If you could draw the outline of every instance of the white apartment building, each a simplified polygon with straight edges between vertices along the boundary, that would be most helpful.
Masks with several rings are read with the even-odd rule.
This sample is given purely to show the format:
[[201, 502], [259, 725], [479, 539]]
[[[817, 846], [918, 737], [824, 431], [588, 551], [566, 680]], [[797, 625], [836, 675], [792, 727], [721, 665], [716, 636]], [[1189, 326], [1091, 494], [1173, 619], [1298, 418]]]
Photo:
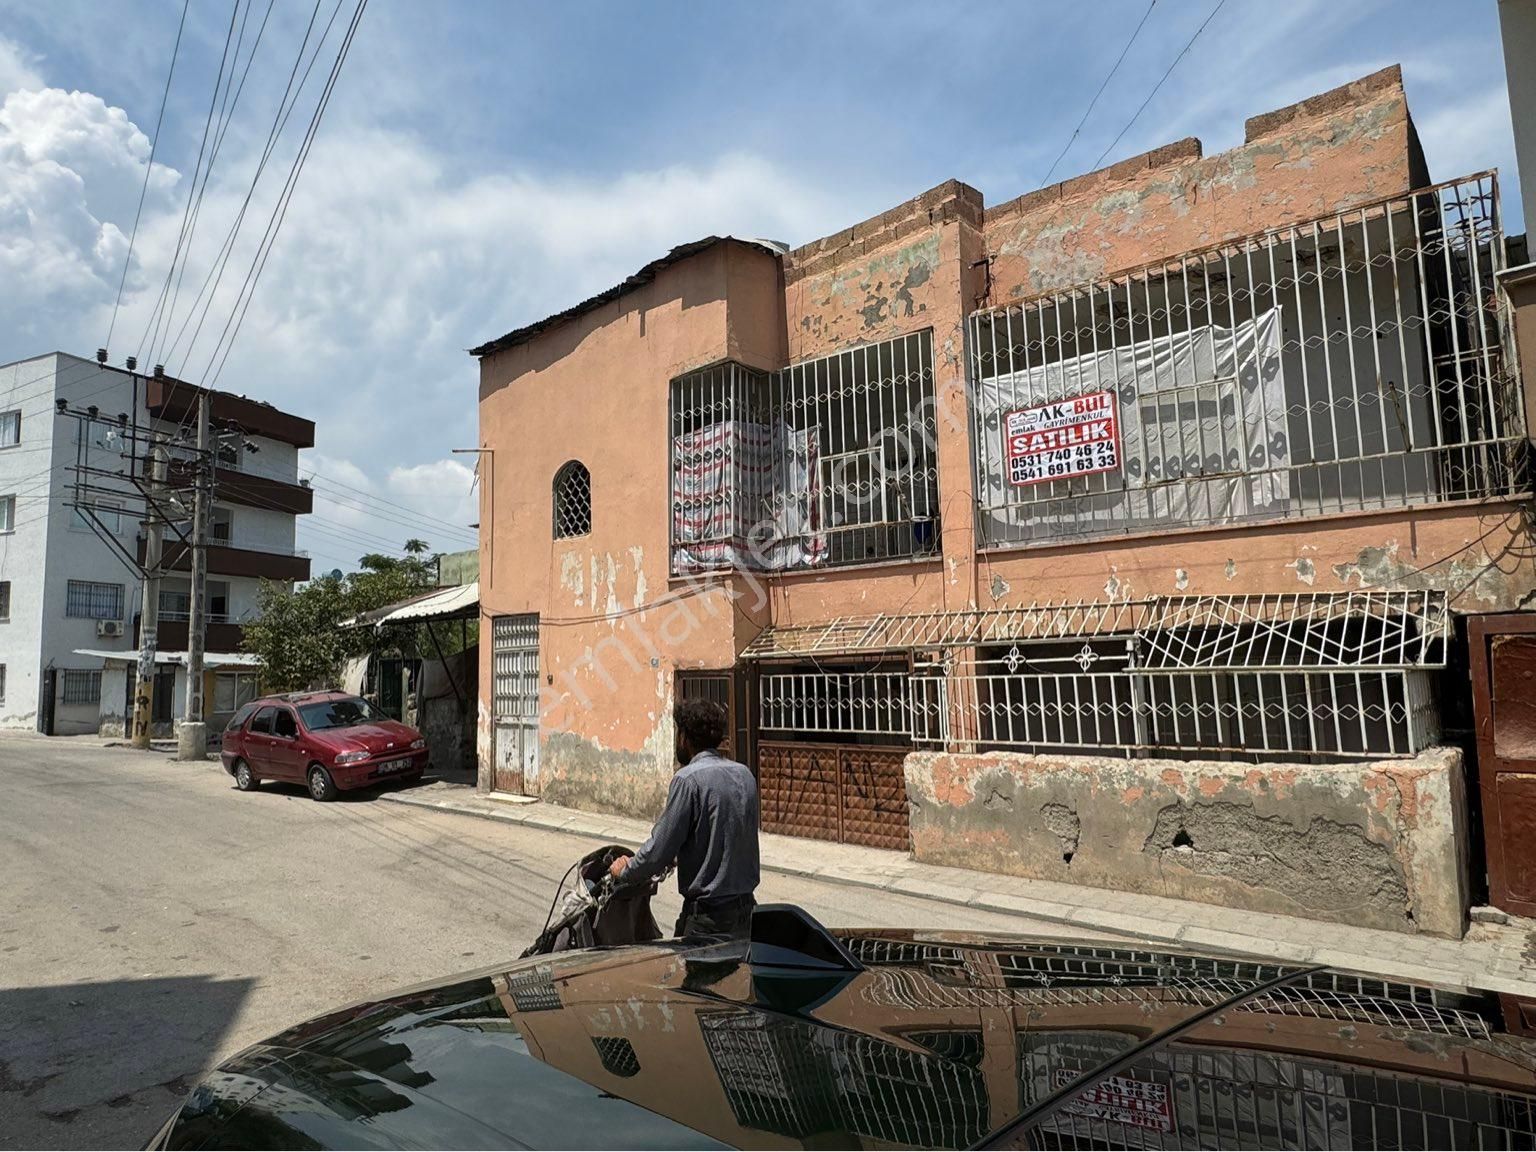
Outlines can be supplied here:
[[[77, 466], [124, 471], [133, 465], [113, 423], [124, 421], [172, 434], [192, 426], [200, 388], [174, 379], [147, 377], [56, 351], [0, 366], [0, 728], [28, 728], [55, 734], [122, 734], [129, 708], [142, 590], [137, 572], [127, 560], [143, 556], [142, 500], [130, 482], [92, 481], [123, 494], [96, 493], [96, 525], [72, 505]], [[213, 391], [211, 409], [214, 425], [238, 426], [244, 435], [219, 453], [208, 565], [206, 719], [215, 724], [256, 691], [250, 658], [241, 653], [241, 623], [253, 617], [262, 578], [288, 582], [307, 580], [311, 561], [295, 549], [296, 517], [312, 510], [312, 493], [298, 478], [298, 452], [314, 443], [314, 423], [245, 397]], [[161, 582], [154, 717], [157, 734], [171, 735], [185, 698], [190, 556], [178, 539], [168, 536], [163, 557], [171, 572]], [[96, 407], [103, 420], [90, 423], [58, 414], [61, 401], [71, 410]]]

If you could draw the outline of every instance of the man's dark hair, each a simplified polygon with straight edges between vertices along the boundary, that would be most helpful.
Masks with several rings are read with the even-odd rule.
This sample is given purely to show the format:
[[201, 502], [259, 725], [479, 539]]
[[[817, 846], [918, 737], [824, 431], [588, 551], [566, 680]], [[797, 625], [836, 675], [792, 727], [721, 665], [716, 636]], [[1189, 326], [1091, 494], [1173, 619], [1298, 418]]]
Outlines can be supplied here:
[[679, 702], [674, 709], [674, 721], [677, 728], [686, 738], [694, 750], [701, 751], [717, 748], [725, 737], [727, 728], [727, 717], [724, 709], [717, 703], [702, 699], [692, 699]]

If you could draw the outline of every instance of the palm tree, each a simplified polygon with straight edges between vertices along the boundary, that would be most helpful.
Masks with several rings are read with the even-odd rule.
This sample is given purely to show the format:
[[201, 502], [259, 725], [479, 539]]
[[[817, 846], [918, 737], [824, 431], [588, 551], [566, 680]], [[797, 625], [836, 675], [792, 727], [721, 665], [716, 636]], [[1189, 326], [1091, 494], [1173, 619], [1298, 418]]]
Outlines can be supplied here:
[[429, 543], [418, 538], [411, 538], [406, 541], [403, 547], [403, 551], [413, 556], [422, 554], [429, 551]]

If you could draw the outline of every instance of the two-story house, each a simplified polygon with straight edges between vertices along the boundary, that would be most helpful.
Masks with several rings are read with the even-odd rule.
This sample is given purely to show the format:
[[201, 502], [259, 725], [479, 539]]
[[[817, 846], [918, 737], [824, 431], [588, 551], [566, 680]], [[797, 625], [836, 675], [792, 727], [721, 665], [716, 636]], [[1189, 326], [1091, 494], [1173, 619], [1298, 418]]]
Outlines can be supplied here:
[[672, 702], [688, 694], [716, 698], [731, 712], [732, 750], [759, 774], [764, 830], [916, 852], [930, 861], [1455, 935], [1480, 874], [1470, 863], [1468, 615], [1515, 611], [1533, 592], [1525, 414], [1500, 277], [1510, 261], [1493, 172], [1431, 183], [1396, 67], [1247, 122], [1244, 143], [1211, 157], [1191, 138], [993, 206], [956, 180], [802, 248], [713, 236], [674, 250], [601, 295], [480, 346], [482, 785], [583, 807], [650, 814], [661, 806], [673, 768]]

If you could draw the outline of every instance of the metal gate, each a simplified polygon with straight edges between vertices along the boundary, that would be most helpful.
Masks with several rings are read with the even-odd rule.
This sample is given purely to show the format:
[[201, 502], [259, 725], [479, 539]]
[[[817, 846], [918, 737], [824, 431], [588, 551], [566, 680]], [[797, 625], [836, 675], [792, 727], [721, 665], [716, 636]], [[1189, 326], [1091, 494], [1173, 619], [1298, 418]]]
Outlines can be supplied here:
[[1478, 753], [1478, 769], [1491, 904], [1520, 916], [1536, 916], [1536, 615], [1469, 616], [1468, 635]]
[[782, 834], [905, 851], [909, 845], [908, 805], [904, 777], [905, 748], [761, 741], [757, 749], [762, 830]]
[[492, 622], [493, 658], [493, 716], [494, 738], [491, 788], [495, 791], [524, 794], [536, 783], [538, 771], [539, 725], [539, 663], [538, 652], [539, 616], [534, 613], [497, 617]]

